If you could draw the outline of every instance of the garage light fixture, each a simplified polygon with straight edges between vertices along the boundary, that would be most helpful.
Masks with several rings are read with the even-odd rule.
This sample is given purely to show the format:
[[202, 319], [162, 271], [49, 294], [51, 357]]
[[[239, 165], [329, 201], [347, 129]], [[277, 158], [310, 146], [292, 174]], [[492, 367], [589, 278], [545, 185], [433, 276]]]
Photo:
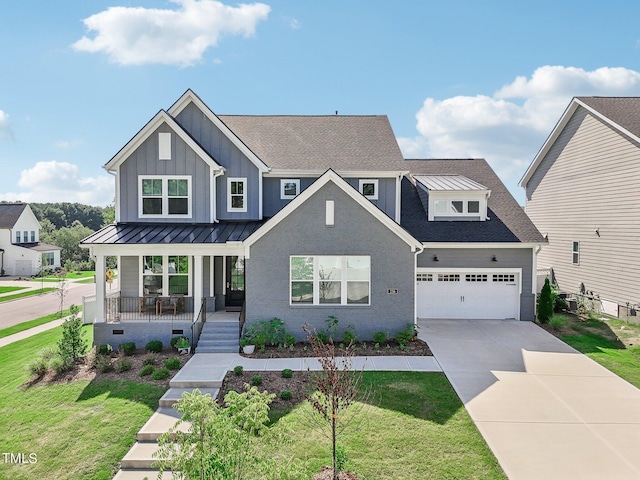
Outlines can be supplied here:
[[439, 260], [437, 255], [434, 255], [433, 260], [434, 262], [438, 262]]
[[492, 261], [495, 262], [497, 262], [497, 258], [496, 255], [493, 255], [492, 257]]

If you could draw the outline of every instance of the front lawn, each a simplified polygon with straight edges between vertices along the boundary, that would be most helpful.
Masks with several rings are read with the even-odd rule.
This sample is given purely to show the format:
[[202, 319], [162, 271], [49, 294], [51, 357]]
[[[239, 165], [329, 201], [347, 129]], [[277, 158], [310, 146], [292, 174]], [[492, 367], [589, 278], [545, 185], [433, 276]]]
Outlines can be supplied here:
[[0, 297], [0, 302], [3, 302], [20, 298], [37, 295], [43, 294], [57, 289], [52, 287], [48, 287], [43, 289], [31, 290], [24, 292], [17, 293], [12, 295], [4, 296]]
[[[4, 432], [0, 437], [0, 452], [24, 453], [36, 455], [37, 463], [25, 464], [0, 463], [0, 478], [23, 479], [47, 478], [70, 479], [111, 479], [117, 470], [119, 462], [133, 443], [136, 433], [154, 411], [165, 388], [133, 381], [88, 379], [29, 386], [24, 385], [30, 376], [25, 368], [43, 347], [55, 344], [61, 336], [61, 326], [23, 340], [0, 348], [0, 371], [2, 375], [0, 386], [0, 431]], [[92, 329], [90, 325], [84, 327], [90, 342]]]
[[59, 279], [70, 280], [76, 280], [92, 278], [95, 276], [95, 271], [75, 271], [73, 272], [66, 272], [62, 274], [58, 275], [45, 275], [44, 279], [41, 277], [36, 277], [31, 280], [34, 282], [42, 282], [43, 280], [46, 282], [56, 282], [61, 280]]
[[[340, 440], [349, 458], [347, 469], [356, 473], [358, 478], [370, 480], [409, 479], [501, 479], [506, 478], [493, 454], [486, 444], [443, 373], [399, 372], [363, 372], [363, 388], [371, 392], [366, 404], [360, 404], [362, 411], [359, 418]], [[265, 445], [268, 455], [274, 458], [281, 456], [297, 458], [303, 462], [306, 476], [309, 480], [322, 466], [331, 464], [330, 442], [310, 419], [311, 408], [307, 402], [285, 406], [279, 400], [269, 413], [274, 428], [289, 431], [290, 445], [285, 446]], [[260, 373], [265, 379], [260, 389], [270, 390], [268, 377], [281, 372], [245, 372], [241, 378], [248, 382], [252, 374]], [[292, 381], [308, 372], [294, 372]], [[234, 374], [230, 373], [227, 378], [233, 378]], [[281, 379], [277, 385], [283, 386]]]
[[[62, 314], [59, 312], [54, 313], [32, 320], [21, 323], [4, 329], [0, 329], [0, 338], [1, 338], [47, 323], [70, 315], [70, 309], [62, 310]], [[78, 307], [80, 312], [82, 311], [82, 307]]]
[[640, 388], [640, 325], [604, 316], [591, 314], [591, 318], [585, 320], [573, 315], [567, 315], [568, 321], [565, 327], [558, 332], [553, 332], [566, 343], [578, 350], [637, 387]]
[[9, 286], [0, 286], [0, 294], [8, 293], [14, 291], [21, 290], [27, 287]]

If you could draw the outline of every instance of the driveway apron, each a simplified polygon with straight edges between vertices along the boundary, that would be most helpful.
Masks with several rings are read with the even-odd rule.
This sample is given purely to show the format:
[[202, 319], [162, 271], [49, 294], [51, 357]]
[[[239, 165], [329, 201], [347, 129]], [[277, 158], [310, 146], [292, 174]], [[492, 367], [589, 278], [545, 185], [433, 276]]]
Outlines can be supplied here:
[[480, 431], [510, 479], [640, 479], [640, 390], [530, 322], [478, 320], [420, 320], [419, 336], [426, 341]]

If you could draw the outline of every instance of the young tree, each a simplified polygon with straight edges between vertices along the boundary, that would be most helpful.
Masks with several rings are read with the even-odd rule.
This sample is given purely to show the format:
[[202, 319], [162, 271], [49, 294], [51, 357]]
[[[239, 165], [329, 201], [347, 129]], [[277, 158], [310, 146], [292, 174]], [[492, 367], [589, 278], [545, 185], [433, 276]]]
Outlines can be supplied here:
[[58, 351], [61, 358], [66, 361], [74, 362], [88, 351], [88, 344], [83, 337], [82, 324], [82, 320], [78, 314], [80, 309], [73, 304], [70, 308], [71, 315], [62, 325], [63, 330], [61, 339], [58, 343]]
[[62, 318], [64, 307], [64, 301], [67, 295], [68, 291], [68, 283], [61, 274], [57, 281], [57, 289], [55, 292], [59, 299], [59, 309], [58, 316]]
[[343, 349], [336, 349], [332, 337], [325, 343], [319, 340], [305, 324], [303, 328], [322, 367], [322, 371], [318, 372], [313, 378], [313, 387], [315, 391], [306, 397], [313, 409], [317, 413], [324, 424], [329, 426], [329, 437], [331, 441], [333, 479], [338, 480], [339, 473], [337, 453], [340, 449], [337, 439], [353, 421], [359, 410], [353, 408], [357, 400], [361, 399], [360, 390], [362, 375], [362, 371], [352, 371], [352, 365], [354, 350], [350, 348]]
[[537, 317], [539, 322], [543, 324], [548, 323], [550, 319], [553, 314], [554, 307], [553, 302], [550, 281], [546, 277], [544, 285], [541, 290], [538, 300]]

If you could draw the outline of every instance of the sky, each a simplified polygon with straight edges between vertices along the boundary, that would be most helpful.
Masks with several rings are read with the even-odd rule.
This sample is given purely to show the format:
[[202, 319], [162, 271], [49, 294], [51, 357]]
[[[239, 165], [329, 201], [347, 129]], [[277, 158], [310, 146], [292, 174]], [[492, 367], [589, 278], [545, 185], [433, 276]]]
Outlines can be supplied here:
[[0, 200], [34, 202], [76, 202], [104, 206], [114, 202], [114, 180], [102, 167], [161, 109], [167, 109], [190, 87], [217, 114], [387, 114], [405, 158], [485, 158], [519, 202], [524, 204], [524, 191], [517, 183], [574, 96], [640, 96], [640, 2], [629, 0], [477, 1], [277, 0], [243, 4], [205, 0], [74, 0], [56, 1], [26, 0], [0, 3]]

